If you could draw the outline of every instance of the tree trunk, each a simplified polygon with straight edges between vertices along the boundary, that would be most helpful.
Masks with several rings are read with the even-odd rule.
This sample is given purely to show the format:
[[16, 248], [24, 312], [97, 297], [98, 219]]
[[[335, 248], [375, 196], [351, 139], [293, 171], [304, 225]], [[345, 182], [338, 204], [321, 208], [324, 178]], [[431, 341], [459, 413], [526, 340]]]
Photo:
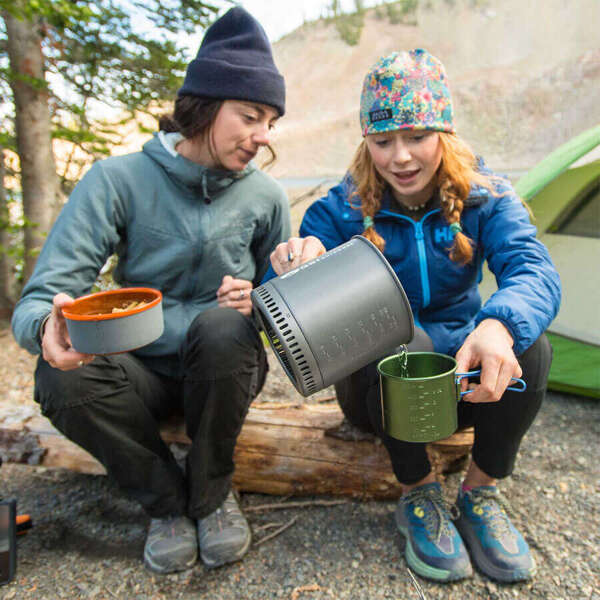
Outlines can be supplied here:
[[[323, 494], [361, 498], [392, 499], [400, 496], [401, 488], [393, 473], [387, 452], [382, 444], [368, 441], [344, 441], [324, 435], [327, 429], [339, 425], [343, 416], [338, 406], [299, 405], [295, 407], [266, 403], [251, 407], [236, 445], [234, 485], [241, 491], [280, 495], [318, 495]], [[94, 458], [65, 438], [44, 418], [40, 416], [38, 406], [8, 403], [0, 404], [0, 457], [7, 462], [17, 462], [69, 469], [85, 473], [102, 474], [106, 471]], [[426, 445], [432, 467], [441, 480], [445, 473], [462, 469], [473, 442], [473, 429], [456, 433], [448, 439]], [[176, 457], [184, 455], [189, 442], [182, 422], [176, 419], [162, 425], [162, 438], [170, 445]]]
[[13, 287], [12, 261], [8, 255], [7, 251], [9, 244], [9, 234], [6, 229], [9, 219], [7, 200], [4, 184], [5, 180], [5, 173], [4, 152], [2, 146], [0, 146], [0, 247], [0, 319], [5, 319], [10, 318], [14, 304]]
[[25, 282], [32, 273], [37, 257], [52, 223], [52, 217], [57, 194], [58, 184], [52, 147], [50, 113], [48, 103], [48, 92], [44, 85], [45, 80], [44, 63], [38, 24], [25, 20], [21, 21], [5, 12], [3, 16], [7, 33], [7, 49], [12, 73], [11, 84], [15, 102], [17, 149], [20, 159], [22, 198], [24, 215], [27, 222], [24, 233], [24, 243], [25, 257], [24, 276]]

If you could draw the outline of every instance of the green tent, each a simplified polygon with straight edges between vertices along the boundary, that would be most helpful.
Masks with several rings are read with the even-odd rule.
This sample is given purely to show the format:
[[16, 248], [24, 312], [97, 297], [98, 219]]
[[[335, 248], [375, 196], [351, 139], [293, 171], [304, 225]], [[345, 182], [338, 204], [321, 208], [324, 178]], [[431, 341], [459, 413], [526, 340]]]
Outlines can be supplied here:
[[[549, 379], [549, 388], [600, 399], [600, 160], [592, 160], [580, 166], [569, 167], [596, 149], [600, 149], [600, 126], [596, 126], [573, 139], [553, 152], [515, 183], [516, 191], [530, 204], [540, 238], [547, 247], [560, 275], [563, 288], [563, 294], [560, 312], [549, 328], [548, 335], [555, 351]], [[487, 271], [481, 284], [482, 297], [487, 299], [496, 288], [494, 277]]]

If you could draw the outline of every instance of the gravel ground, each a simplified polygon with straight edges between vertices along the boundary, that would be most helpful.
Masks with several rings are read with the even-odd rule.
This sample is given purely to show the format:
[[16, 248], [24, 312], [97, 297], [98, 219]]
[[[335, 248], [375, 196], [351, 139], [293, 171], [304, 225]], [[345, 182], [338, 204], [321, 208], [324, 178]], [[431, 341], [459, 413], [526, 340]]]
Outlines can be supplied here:
[[[193, 598], [266, 600], [274, 597], [292, 600], [420, 598], [408, 574], [403, 557], [404, 542], [393, 524], [393, 502], [347, 501], [343, 504], [247, 512], [256, 541], [276, 530], [276, 526], [294, 523], [279, 535], [252, 547], [242, 562], [211, 571], [199, 563], [190, 571], [168, 576], [155, 576], [144, 570], [141, 560], [148, 519], [138, 506], [122, 497], [108, 478], [6, 463], [0, 470], [2, 496], [18, 498], [19, 512], [32, 514], [35, 527], [18, 540], [18, 567], [16, 580], [0, 589], [0, 598], [49, 600], [54, 598], [151, 599]], [[472, 579], [447, 586], [419, 580], [426, 599], [488, 599], [539, 598], [547, 600], [600, 600], [600, 406], [596, 401], [550, 393], [535, 423], [525, 439], [515, 473], [501, 485], [512, 504], [515, 524], [523, 531], [538, 563], [538, 574], [531, 584], [497, 585], [476, 572]], [[3, 336], [3, 349], [19, 364], [21, 375], [6, 386], [6, 394], [14, 400], [21, 394], [30, 395], [30, 383], [21, 373], [34, 359], [12, 347], [8, 336]], [[300, 399], [276, 364], [258, 401]], [[282, 501], [282, 498], [243, 493], [242, 506], [247, 507]], [[461, 475], [448, 476], [446, 487], [449, 502], [455, 497]], [[309, 498], [300, 500], [322, 501], [328, 498]]]

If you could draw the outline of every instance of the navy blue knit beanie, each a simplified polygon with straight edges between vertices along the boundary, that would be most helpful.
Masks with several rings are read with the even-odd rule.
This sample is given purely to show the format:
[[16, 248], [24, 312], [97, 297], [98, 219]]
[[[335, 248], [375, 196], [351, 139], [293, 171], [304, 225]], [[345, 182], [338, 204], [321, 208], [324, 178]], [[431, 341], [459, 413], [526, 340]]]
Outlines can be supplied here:
[[284, 80], [274, 63], [270, 43], [260, 23], [241, 6], [236, 6], [211, 25], [204, 37], [196, 57], [188, 66], [183, 86], [178, 90], [178, 96], [189, 95], [220, 99], [232, 99], [252, 101], [266, 104], [277, 109], [281, 116], [285, 111], [285, 87]]

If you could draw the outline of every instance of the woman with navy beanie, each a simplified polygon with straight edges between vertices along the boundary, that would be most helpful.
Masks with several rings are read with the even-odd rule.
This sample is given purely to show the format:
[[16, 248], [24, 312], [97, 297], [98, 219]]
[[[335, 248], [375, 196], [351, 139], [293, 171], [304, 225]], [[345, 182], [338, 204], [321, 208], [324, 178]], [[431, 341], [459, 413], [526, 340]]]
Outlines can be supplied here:
[[[544, 332], [558, 311], [561, 290], [559, 278], [545, 247], [538, 241], [528, 211], [506, 179], [493, 174], [456, 133], [448, 83], [442, 62], [423, 49], [395, 53], [380, 59], [365, 76], [360, 103], [360, 122], [363, 138], [345, 179], [307, 209], [300, 228], [300, 236], [278, 246], [270, 259], [278, 275], [349, 240], [354, 235], [363, 234], [383, 252], [407, 292], [415, 320], [415, 336], [409, 351], [435, 351], [456, 357], [458, 373], [481, 368], [480, 380], [458, 406], [459, 427], [474, 426], [475, 436], [471, 460], [452, 512], [448, 509], [428, 459], [425, 444], [395, 440], [383, 432], [377, 361], [336, 383], [337, 396], [348, 423], [345, 428], [382, 437], [403, 492], [396, 511], [396, 524], [406, 540], [406, 561], [421, 576], [438, 581], [452, 581], [472, 575], [472, 562], [489, 577], [506, 582], [531, 579], [536, 567], [527, 543], [511, 521], [496, 482], [512, 473], [522, 437], [534, 420], [544, 396], [552, 352]], [[497, 278], [498, 290], [483, 306], [477, 287], [484, 261]], [[524, 378], [528, 387], [524, 394], [506, 390], [512, 377]]]
[[[152, 572], [167, 573], [193, 567], [199, 554], [208, 568], [240, 559], [250, 547], [250, 530], [231, 489], [234, 447], [249, 406], [264, 384], [267, 368], [265, 351], [252, 312], [250, 290], [260, 283], [268, 267], [269, 254], [290, 235], [288, 199], [280, 186], [251, 162], [263, 147], [268, 149], [272, 127], [285, 110], [285, 82], [274, 64], [270, 44], [261, 25], [242, 7], [234, 7], [208, 29], [196, 57], [190, 63], [171, 116], [161, 119], [159, 132], [138, 152], [97, 162], [79, 182], [52, 229], [13, 315], [13, 333], [20, 344], [31, 352], [41, 354], [35, 374], [35, 397], [45, 414], [59, 430], [98, 459], [123, 492], [140, 503], [151, 519], [144, 550], [144, 563]], [[162, 290], [165, 332], [156, 342], [128, 353], [106, 356], [81, 355], [71, 346], [61, 309], [91, 290], [98, 273], [111, 254], [119, 256], [114, 278], [121, 287], [148, 286]], [[191, 444], [183, 469], [159, 434], [159, 422], [176, 411], [183, 414]]]

